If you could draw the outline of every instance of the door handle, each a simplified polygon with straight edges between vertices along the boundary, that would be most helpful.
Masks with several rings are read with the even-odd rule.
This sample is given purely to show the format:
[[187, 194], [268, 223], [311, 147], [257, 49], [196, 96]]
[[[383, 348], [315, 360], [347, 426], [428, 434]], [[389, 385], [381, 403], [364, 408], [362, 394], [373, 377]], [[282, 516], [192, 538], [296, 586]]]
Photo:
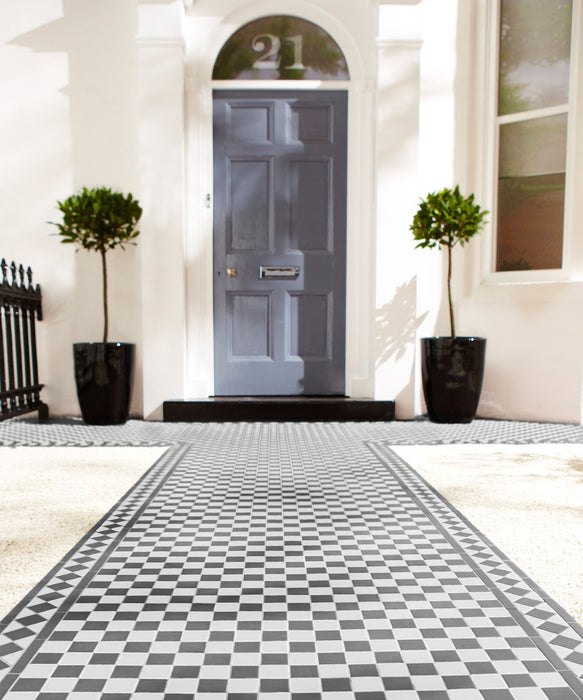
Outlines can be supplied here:
[[227, 276], [232, 277], [236, 277], [237, 273], [237, 272], [236, 268], [232, 267], [228, 267], [227, 270]]

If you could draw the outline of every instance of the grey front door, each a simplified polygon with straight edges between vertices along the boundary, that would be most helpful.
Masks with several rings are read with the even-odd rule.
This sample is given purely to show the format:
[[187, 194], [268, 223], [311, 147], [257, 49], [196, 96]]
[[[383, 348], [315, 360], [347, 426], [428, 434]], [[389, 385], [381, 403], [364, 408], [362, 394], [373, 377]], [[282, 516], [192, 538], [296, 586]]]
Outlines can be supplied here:
[[213, 92], [214, 150], [214, 327], [215, 395], [344, 395], [345, 351], [347, 96], [345, 91], [220, 91]]

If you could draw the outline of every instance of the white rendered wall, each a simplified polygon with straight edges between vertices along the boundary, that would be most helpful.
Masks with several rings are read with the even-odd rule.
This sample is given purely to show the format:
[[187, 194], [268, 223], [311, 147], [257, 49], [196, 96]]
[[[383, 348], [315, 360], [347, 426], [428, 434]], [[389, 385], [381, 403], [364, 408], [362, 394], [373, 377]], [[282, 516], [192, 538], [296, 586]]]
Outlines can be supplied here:
[[[491, 159], [492, 144], [488, 130], [488, 77], [487, 46], [491, 1], [468, 3], [461, 0], [422, 1], [409, 7], [388, 3], [380, 8], [378, 124], [377, 129], [378, 176], [377, 275], [377, 344], [375, 396], [397, 399], [397, 417], [407, 418], [424, 412], [419, 365], [419, 337], [448, 334], [444, 277], [445, 256], [434, 250], [414, 250], [408, 229], [418, 196], [458, 183], [465, 193], [475, 192], [480, 203], [488, 209], [492, 202]], [[560, 275], [516, 276], [507, 280], [491, 273], [492, 226], [465, 248], [454, 250], [454, 298], [460, 335], [482, 335], [488, 339], [486, 374], [479, 415], [504, 419], [580, 422], [583, 346], [582, 232], [574, 196], [567, 210], [566, 271]], [[583, 184], [582, 144], [583, 120], [582, 70], [573, 81], [579, 92], [578, 118], [571, 137], [572, 191], [580, 191]], [[583, 38], [583, 23], [579, 13], [575, 40]], [[419, 53], [415, 48], [417, 38], [421, 41]]]
[[[102, 324], [99, 260], [60, 244], [48, 222], [59, 216], [54, 203], [83, 186], [103, 185], [135, 193], [145, 208], [137, 248], [110, 254], [111, 339], [137, 343], [138, 361], [132, 412], [150, 418], [160, 418], [162, 400], [208, 394], [212, 385], [212, 210], [204, 205], [205, 194], [212, 192], [209, 69], [220, 41], [254, 13], [290, 12], [283, 0], [251, 4], [230, 0], [198, 0], [186, 10], [179, 0], [22, 0], [0, 6], [0, 83], [2, 92], [0, 193], [3, 217], [0, 256], [31, 265], [44, 293], [45, 320], [39, 325], [39, 359], [45, 399], [54, 415], [78, 415], [72, 367], [72, 342], [100, 340]], [[351, 86], [351, 131], [349, 229], [348, 371], [351, 395], [397, 399], [397, 417], [409, 418], [424, 412], [419, 373], [419, 337], [447, 333], [443, 256], [436, 251], [416, 251], [408, 228], [420, 195], [457, 182], [489, 206], [487, 125], [484, 121], [485, 53], [489, 0], [429, 0], [382, 3], [377, 23], [376, 4], [367, 0], [301, 0], [293, 10], [323, 24], [343, 45], [358, 74], [359, 86]], [[487, 365], [480, 415], [500, 418], [581, 422], [583, 322], [583, 236], [573, 196], [568, 214], [568, 270], [563, 281], [503, 280], [489, 274], [490, 232], [456, 253], [454, 286], [459, 332], [488, 338]], [[579, 105], [572, 158], [574, 194], [583, 187], [583, 70], [578, 73]], [[581, 13], [576, 35], [583, 37]]]
[[409, 228], [420, 197], [427, 193], [452, 184], [454, 175], [456, 44], [456, 24], [457, 4], [455, 0], [441, 0], [438, 5], [428, 1], [410, 6], [391, 4], [381, 6], [379, 29], [379, 71], [377, 105], [377, 196], [376, 319], [375, 398], [396, 399], [397, 418], [411, 418], [423, 412], [419, 372], [419, 338], [437, 333], [447, 334], [443, 287], [444, 258], [436, 251], [417, 251]]
[[[564, 271], [552, 271], [491, 274], [491, 261], [493, 246], [491, 222], [482, 235], [468, 247], [456, 280], [460, 325], [464, 333], [484, 336], [488, 339], [486, 373], [479, 414], [486, 417], [544, 421], [582, 422], [581, 401], [583, 351], [583, 231], [578, 214], [580, 195], [583, 185], [583, 74], [576, 62], [572, 65], [572, 89], [578, 101], [576, 111], [571, 114], [569, 153], [569, 173], [565, 223]], [[457, 160], [464, 161], [468, 181], [489, 209], [494, 185], [491, 178], [492, 158], [491, 125], [485, 117], [495, 98], [490, 80], [495, 77], [488, 62], [488, 34], [491, 27], [492, 2], [483, 0], [473, 5], [473, 12], [462, 2], [458, 26], [458, 36], [468, 37], [468, 42], [459, 46], [459, 94], [466, 97], [459, 100], [459, 114], [468, 126], [464, 139], [460, 138], [457, 145]], [[583, 36], [583, 20], [580, 3], [576, 1], [573, 40], [580, 49]]]
[[185, 155], [184, 122], [184, 43], [181, 35], [182, 3], [176, 2], [144, 4], [139, 7], [139, 33], [137, 38], [139, 55], [139, 117], [141, 196], [144, 207], [141, 247], [142, 302], [141, 306], [144, 386], [143, 415], [149, 419], [161, 419], [163, 400], [183, 398], [185, 332], [184, 225], [185, 200], [184, 159]]
[[[57, 200], [65, 198], [83, 186], [109, 186], [138, 194], [137, 125], [137, 59], [135, 41], [137, 17], [135, 0], [23, 0], [16, 4], [3, 2], [0, 8], [0, 83], [2, 92], [0, 192], [3, 222], [0, 234], [0, 255], [31, 266], [43, 290], [45, 319], [38, 327], [39, 378], [47, 385], [42, 394], [53, 415], [75, 415], [79, 413], [74, 384], [72, 342], [101, 340], [102, 328], [100, 259], [83, 251], [75, 255], [73, 247], [61, 245], [48, 221], [58, 219]], [[138, 343], [140, 339], [139, 249], [110, 253], [110, 339]], [[140, 358], [132, 412], [141, 413]]]

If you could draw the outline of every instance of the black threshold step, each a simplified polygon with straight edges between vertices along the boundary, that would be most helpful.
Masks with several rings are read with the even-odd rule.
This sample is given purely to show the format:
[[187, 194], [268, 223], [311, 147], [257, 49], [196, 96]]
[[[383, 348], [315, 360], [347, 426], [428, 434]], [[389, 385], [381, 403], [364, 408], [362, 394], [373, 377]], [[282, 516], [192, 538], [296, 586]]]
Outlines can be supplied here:
[[286, 396], [262, 397], [238, 397], [211, 397], [204, 399], [167, 401], [163, 402], [163, 421], [168, 422], [234, 422], [275, 421], [390, 421], [395, 419], [395, 401], [377, 401], [370, 399], [354, 399], [347, 397], [290, 397]]

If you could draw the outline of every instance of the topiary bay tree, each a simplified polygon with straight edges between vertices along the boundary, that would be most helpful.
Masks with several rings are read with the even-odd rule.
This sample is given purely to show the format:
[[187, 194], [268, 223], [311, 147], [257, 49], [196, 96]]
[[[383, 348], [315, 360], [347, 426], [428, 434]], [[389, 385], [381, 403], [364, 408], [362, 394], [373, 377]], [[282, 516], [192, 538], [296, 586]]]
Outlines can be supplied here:
[[484, 375], [486, 339], [478, 337], [457, 337], [451, 290], [452, 266], [452, 250], [458, 244], [463, 246], [481, 230], [488, 212], [481, 209], [474, 199], [474, 194], [464, 198], [457, 186], [453, 189], [446, 188], [438, 192], [429, 194], [421, 201], [410, 227], [418, 248], [446, 248], [448, 259], [447, 286], [450, 324], [450, 336], [421, 338], [421, 365], [423, 388], [428, 414], [431, 420], [440, 423], [470, 422], [476, 414]]
[[64, 217], [61, 223], [50, 222], [57, 227], [61, 242], [75, 245], [80, 249], [98, 252], [101, 258], [103, 282], [103, 307], [104, 319], [103, 342], [91, 343], [76, 342], [73, 347], [77, 393], [83, 419], [90, 424], [115, 424], [124, 423], [129, 415], [135, 347], [133, 343], [108, 342], [109, 317], [108, 300], [107, 252], [117, 247], [124, 249], [126, 244], [134, 244], [139, 233], [137, 225], [142, 213], [141, 207], [131, 194], [125, 195], [105, 187], [85, 189], [56, 204]]
[[85, 188], [79, 193], [56, 203], [63, 216], [62, 223], [51, 222], [56, 226], [62, 243], [70, 243], [89, 251], [94, 251], [100, 254], [102, 263], [104, 323], [103, 342], [107, 344], [109, 325], [107, 264], [106, 253], [119, 246], [123, 249], [126, 243], [134, 245], [139, 232], [136, 227], [142, 214], [142, 210], [137, 200], [130, 194], [125, 195], [105, 187], [99, 187], [91, 189]]
[[467, 197], [462, 196], [458, 185], [453, 190], [446, 188], [436, 193], [429, 193], [420, 203], [410, 228], [417, 243], [417, 248], [446, 248], [448, 261], [447, 285], [451, 337], [456, 337], [456, 331], [451, 289], [452, 265], [452, 250], [458, 243], [462, 247], [482, 229], [488, 212], [475, 203], [473, 194]]

